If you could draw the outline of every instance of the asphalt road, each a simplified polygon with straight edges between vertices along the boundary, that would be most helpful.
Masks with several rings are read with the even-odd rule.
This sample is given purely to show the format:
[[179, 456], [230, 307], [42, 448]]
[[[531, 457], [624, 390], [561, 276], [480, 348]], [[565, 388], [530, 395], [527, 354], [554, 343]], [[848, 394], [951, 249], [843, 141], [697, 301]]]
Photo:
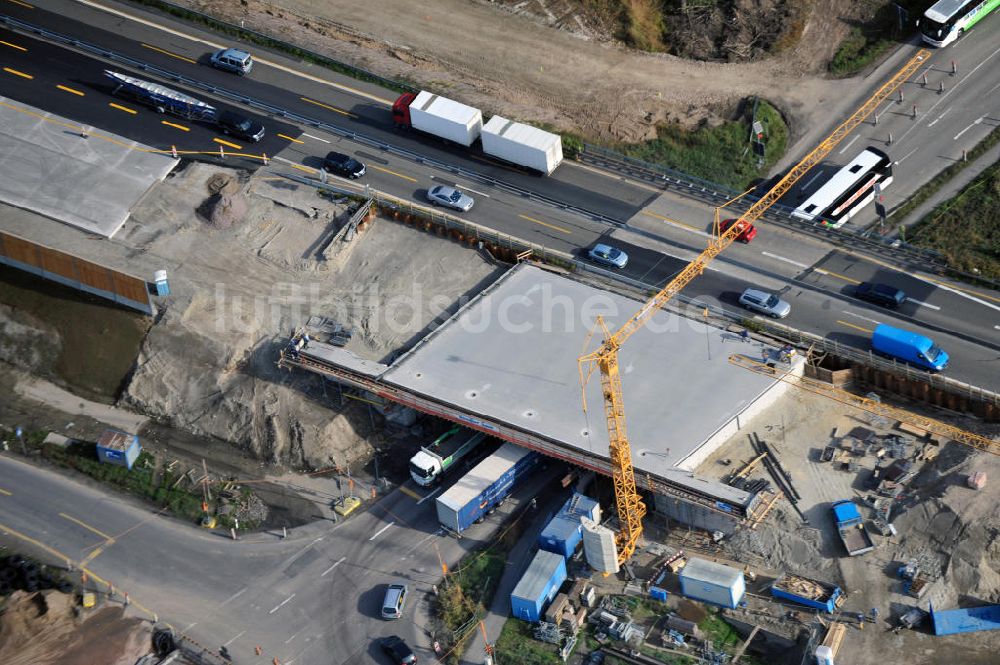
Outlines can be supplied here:
[[[320, 77], [293, 73], [308, 67], [274, 54], [258, 53], [258, 65], [250, 77], [240, 78], [204, 65], [216, 39], [151, 13], [147, 17], [177, 30], [170, 33], [77, 3], [50, 0], [42, 7], [11, 4], [12, 14], [202, 80], [355, 130], [433, 158], [462, 165], [624, 221], [657, 198], [653, 188], [567, 162], [548, 179], [529, 175], [486, 162], [482, 155], [392, 129], [387, 108], [394, 94], [375, 86], [326, 72]], [[801, 234], [763, 232], [749, 249], [731, 248], [684, 295], [715, 298], [731, 305], [741, 290], [750, 284], [796, 295], [790, 324], [865, 348], [864, 332], [872, 322], [845, 320], [844, 307], [854, 307], [849, 288], [861, 274], [902, 287], [919, 305], [894, 313], [903, 324], [932, 332], [955, 358], [948, 375], [988, 388], [996, 388], [996, 373], [981, 360], [996, 350], [999, 294], [958, 286], [853, 256], [855, 267], [846, 272], [822, 242]], [[358, 147], [339, 137], [302, 131], [267, 117], [268, 137], [253, 149], [275, 155], [279, 167], [318, 167], [322, 154], [332, 148], [353, 153], [370, 165], [366, 184], [409, 200], [422, 201], [427, 189], [438, 182], [460, 186], [478, 199], [476, 207], [463, 217], [517, 237], [579, 255], [597, 239], [612, 236], [633, 256], [627, 275], [659, 285], [704, 245], [679, 225], [661, 224], [643, 238], [623, 239], [604, 223], [529, 200], [410, 161]], [[1000, 85], [994, 64], [1000, 52], [990, 38], [999, 17], [993, 15], [952, 48], [935, 52], [927, 73], [928, 86], [919, 79], [904, 86], [904, 101], [890, 101], [879, 112], [879, 121], [862, 127], [830, 157], [847, 161], [861, 146], [893, 133], [892, 153], [896, 158], [896, 181], [886, 194], [888, 204], [954, 158], [947, 156], [983, 136], [997, 121], [990, 116], [989, 101]], [[217, 150], [221, 141], [232, 143], [207, 126], [161, 117], [150, 109], [110, 97], [101, 62], [18, 35], [3, 34], [4, 40], [18, 47], [0, 50], [2, 65], [34, 78], [3, 72], [3, 93], [21, 101], [54, 110], [80, 121], [156, 146]], [[696, 216], [707, 220], [709, 208], [702, 205]], [[143, 14], [138, 7], [126, 5], [128, 14]], [[917, 115], [903, 112], [916, 103]], [[664, 194], [656, 203], [674, 198]]]
[[[218, 44], [219, 36], [202, 36], [196, 29], [156, 14], [145, 14], [139, 6], [107, 4], [135, 16], [145, 15], [160, 25], [169, 25], [180, 32], [167, 33], [67, 0], [46, 0], [33, 6], [11, 3], [4, 9], [10, 16], [102, 46], [165, 69], [256, 98], [260, 100], [417, 153], [425, 157], [460, 166], [613, 219], [625, 220], [652, 196], [647, 189], [574, 165], [558, 169], [551, 177], [540, 177], [496, 161], [478, 150], [449, 146], [438, 140], [394, 129], [389, 108], [397, 93], [327, 71], [315, 74], [336, 84], [332, 86], [322, 80], [290, 75], [289, 69], [308, 73], [308, 65], [252, 47], [259, 61], [251, 75], [244, 78], [216, 70], [206, 64], [213, 47], [207, 43]], [[321, 143], [309, 137], [314, 155], [322, 151]], [[47, 66], [52, 60], [41, 61], [22, 53], [38, 65]], [[78, 56], [63, 56], [71, 67]], [[266, 65], [262, 60], [278, 64], [281, 68]], [[407, 162], [406, 171], [412, 170], [412, 163]]]
[[[440, 560], [452, 569], [469, 550], [489, 542], [502, 514], [509, 514], [519, 502], [514, 501], [459, 540], [439, 533], [433, 500], [419, 501], [427, 493], [407, 487], [388, 494], [365, 510], [337, 523], [325, 519], [290, 531], [286, 541], [277, 534], [250, 534], [235, 542], [223, 533], [210, 532], [152, 513], [148, 507], [109, 493], [105, 489], [0, 454], [0, 533], [6, 542], [31, 552], [26, 536], [87, 570], [102, 591], [106, 582], [113, 583], [119, 595], [129, 592], [132, 612], [149, 619], [153, 614], [212, 650], [225, 645], [237, 662], [256, 662], [254, 646], [262, 646], [267, 663], [275, 656], [282, 664], [311, 665], [389, 663], [378, 647], [378, 638], [394, 634], [404, 637], [424, 663], [433, 661], [428, 621], [431, 586], [441, 579]], [[379, 614], [386, 584], [399, 579], [410, 585], [410, 596], [402, 621], [384, 621]], [[548, 481], [539, 473], [525, 488], [525, 500]], [[337, 494], [331, 479], [330, 495]]]

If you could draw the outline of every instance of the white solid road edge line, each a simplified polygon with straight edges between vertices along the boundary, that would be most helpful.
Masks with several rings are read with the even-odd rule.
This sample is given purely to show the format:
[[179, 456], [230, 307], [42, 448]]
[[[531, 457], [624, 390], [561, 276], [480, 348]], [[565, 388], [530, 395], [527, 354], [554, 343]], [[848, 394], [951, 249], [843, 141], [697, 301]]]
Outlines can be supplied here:
[[393, 525], [394, 521], [388, 523], [371, 537], [370, 536], [369, 541], [373, 541]]
[[920, 306], [929, 308], [934, 310], [938, 310], [942, 309], [938, 306], [927, 303], [920, 301], [907, 297], [906, 300], [907, 303], [912, 303]]

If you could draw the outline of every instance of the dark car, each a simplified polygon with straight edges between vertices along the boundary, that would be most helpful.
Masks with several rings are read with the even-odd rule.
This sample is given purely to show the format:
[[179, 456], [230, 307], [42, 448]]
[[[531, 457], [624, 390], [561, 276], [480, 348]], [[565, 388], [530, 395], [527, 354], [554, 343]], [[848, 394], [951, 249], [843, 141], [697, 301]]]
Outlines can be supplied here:
[[265, 136], [265, 130], [263, 125], [250, 119], [246, 116], [230, 111], [221, 111], [217, 118], [217, 123], [225, 134], [254, 142], [258, 142]]
[[364, 164], [346, 154], [335, 152], [329, 152], [324, 159], [323, 164], [323, 169], [328, 172], [337, 174], [352, 179], [362, 177], [366, 172], [366, 168]]
[[895, 308], [903, 304], [906, 300], [906, 294], [901, 290], [885, 284], [870, 282], [863, 282], [856, 287], [854, 293], [856, 298], [889, 308]]
[[392, 658], [395, 665], [412, 665], [417, 662], [417, 658], [413, 652], [403, 639], [398, 636], [393, 635], [382, 639], [380, 643], [383, 650], [386, 654]]

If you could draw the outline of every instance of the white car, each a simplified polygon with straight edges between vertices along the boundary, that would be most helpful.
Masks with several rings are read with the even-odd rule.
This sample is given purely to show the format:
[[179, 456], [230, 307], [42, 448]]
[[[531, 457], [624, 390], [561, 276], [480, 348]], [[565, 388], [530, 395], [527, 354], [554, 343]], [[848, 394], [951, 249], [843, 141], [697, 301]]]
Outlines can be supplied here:
[[789, 303], [780, 299], [777, 295], [767, 292], [755, 289], [746, 289], [739, 298], [739, 303], [746, 308], [774, 318], [784, 318], [788, 316], [791, 308]]
[[474, 199], [458, 190], [454, 188], [442, 185], [437, 185], [429, 190], [427, 194], [428, 200], [434, 205], [439, 205], [461, 211], [466, 212], [472, 208], [474, 204]]

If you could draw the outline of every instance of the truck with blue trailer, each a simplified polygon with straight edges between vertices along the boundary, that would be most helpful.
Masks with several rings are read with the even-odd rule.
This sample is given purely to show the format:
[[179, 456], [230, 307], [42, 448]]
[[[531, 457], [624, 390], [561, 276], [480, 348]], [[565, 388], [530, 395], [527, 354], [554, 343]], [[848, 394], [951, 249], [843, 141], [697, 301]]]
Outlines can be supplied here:
[[846, 597], [838, 586], [828, 583], [793, 574], [785, 573], [775, 580], [771, 587], [771, 593], [776, 598], [789, 601], [828, 613], [834, 613], [843, 602]]
[[484, 433], [468, 430], [456, 425], [441, 435], [430, 444], [421, 448], [410, 460], [410, 474], [415, 483], [424, 487], [433, 485], [440, 481], [443, 475], [448, 472], [475, 450], [487, 437]]
[[439, 523], [448, 530], [458, 533], [468, 528], [494, 509], [508, 497], [518, 484], [535, 466], [539, 460], [539, 454], [511, 443], [505, 443], [492, 455], [480, 462], [450, 488], [435, 500]]
[[848, 499], [833, 503], [832, 509], [839, 534], [849, 556], [857, 556], [872, 551], [875, 546], [871, 537], [865, 527], [863, 519], [856, 504]]
[[937, 372], [945, 369], [949, 360], [949, 355], [929, 338], [917, 333], [893, 327], [886, 324], [878, 324], [872, 334], [872, 349], [877, 353], [894, 358], [930, 371]]

